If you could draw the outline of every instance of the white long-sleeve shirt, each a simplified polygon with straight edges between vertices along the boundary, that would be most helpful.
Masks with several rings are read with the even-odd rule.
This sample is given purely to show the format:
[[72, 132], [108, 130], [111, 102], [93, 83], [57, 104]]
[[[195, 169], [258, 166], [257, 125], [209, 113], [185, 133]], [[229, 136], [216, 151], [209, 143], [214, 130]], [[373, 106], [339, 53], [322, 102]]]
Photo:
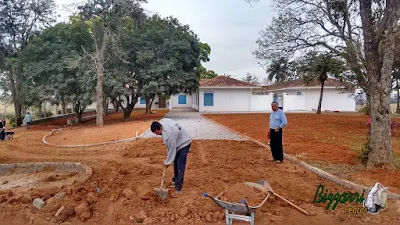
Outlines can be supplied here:
[[191, 139], [188, 133], [176, 122], [170, 119], [166, 118], [164, 118], [159, 121], [162, 127], [162, 136], [164, 143], [167, 147], [168, 151], [167, 155], [167, 159], [164, 162], [165, 165], [170, 165], [175, 159], [177, 152], [191, 143]]

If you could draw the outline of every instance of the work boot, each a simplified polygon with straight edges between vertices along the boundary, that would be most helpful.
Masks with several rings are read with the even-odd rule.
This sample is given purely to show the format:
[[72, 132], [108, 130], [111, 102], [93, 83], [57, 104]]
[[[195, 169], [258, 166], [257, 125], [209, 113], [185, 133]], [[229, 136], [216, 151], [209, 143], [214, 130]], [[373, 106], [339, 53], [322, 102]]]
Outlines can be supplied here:
[[176, 190], [172, 192], [171, 195], [172, 198], [176, 198], [180, 196], [182, 193], [182, 191], [178, 191]]

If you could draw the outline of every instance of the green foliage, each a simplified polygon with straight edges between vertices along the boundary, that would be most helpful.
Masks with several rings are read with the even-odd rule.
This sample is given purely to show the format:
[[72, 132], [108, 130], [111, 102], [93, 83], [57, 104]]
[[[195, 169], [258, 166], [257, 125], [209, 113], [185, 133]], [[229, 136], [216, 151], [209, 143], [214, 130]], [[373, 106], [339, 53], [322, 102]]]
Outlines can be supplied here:
[[25, 89], [27, 96], [24, 103], [28, 106], [35, 105], [39, 105], [44, 101], [49, 101], [55, 104], [61, 104], [62, 101], [70, 102], [84, 110], [87, 106], [93, 102], [94, 85], [91, 70], [87, 64], [81, 57], [83, 53], [81, 46], [85, 46], [90, 48], [89, 35], [87, 28], [83, 25], [78, 23], [66, 24], [61, 23], [47, 29], [39, 35], [32, 39], [22, 53], [20, 57], [25, 62], [23, 69], [29, 79], [24, 80], [26, 83], [31, 84], [29, 88]]
[[366, 115], [368, 115], [369, 110], [368, 109], [367, 105], [364, 106], [358, 111], [365, 114]]
[[201, 67], [201, 61], [205, 59], [205, 55], [202, 52], [202, 45], [204, 49], [204, 44], [200, 43], [196, 35], [190, 29], [187, 25], [181, 25], [177, 19], [171, 17], [163, 19], [156, 15], [148, 19], [140, 28], [140, 44], [136, 53], [138, 70], [140, 77], [142, 95], [148, 98], [152, 98], [157, 95], [162, 96], [166, 96], [182, 92], [190, 93], [198, 89], [200, 76], [199, 71], [195, 69]]
[[327, 80], [328, 76], [332, 76], [339, 79], [341, 78], [341, 76], [346, 69], [345, 64], [342, 60], [336, 57], [331, 54], [315, 52], [316, 51], [311, 51], [301, 60], [299, 62], [299, 71], [301, 74], [303, 79], [307, 83], [317, 78], [321, 83]]
[[284, 82], [295, 78], [295, 72], [296, 68], [294, 66], [294, 62], [290, 62], [287, 58], [283, 57], [281, 57], [276, 60], [272, 60], [271, 64], [267, 67], [266, 71], [268, 75], [268, 79], [269, 81], [276, 80], [276, 82]]
[[370, 151], [370, 147], [369, 149], [370, 142], [369, 135], [367, 135], [367, 140], [363, 145], [361, 149], [361, 151], [358, 157], [358, 158], [364, 165], [367, 164], [368, 160], [369, 153]]
[[[15, 124], [16, 120], [15, 116], [11, 116], [13, 117], [8, 117], [10, 125], [12, 126], [12, 124]], [[13, 127], [15, 127], [14, 125]]]
[[212, 70], [208, 70], [202, 66], [201, 66], [197, 68], [197, 70], [200, 74], [200, 79], [210, 79], [215, 78], [219, 75]]

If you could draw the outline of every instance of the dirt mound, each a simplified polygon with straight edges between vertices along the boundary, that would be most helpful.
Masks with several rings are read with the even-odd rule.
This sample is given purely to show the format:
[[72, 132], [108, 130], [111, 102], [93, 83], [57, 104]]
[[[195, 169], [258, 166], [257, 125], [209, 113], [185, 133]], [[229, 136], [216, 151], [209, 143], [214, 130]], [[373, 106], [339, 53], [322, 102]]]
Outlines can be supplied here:
[[251, 206], [256, 206], [260, 204], [265, 199], [266, 195], [266, 193], [264, 193], [257, 189], [253, 187], [251, 187], [243, 183], [238, 183], [233, 186], [226, 189], [225, 190], [220, 199], [228, 202], [232, 202], [241, 203], [244, 199], [246, 200], [248, 205]]

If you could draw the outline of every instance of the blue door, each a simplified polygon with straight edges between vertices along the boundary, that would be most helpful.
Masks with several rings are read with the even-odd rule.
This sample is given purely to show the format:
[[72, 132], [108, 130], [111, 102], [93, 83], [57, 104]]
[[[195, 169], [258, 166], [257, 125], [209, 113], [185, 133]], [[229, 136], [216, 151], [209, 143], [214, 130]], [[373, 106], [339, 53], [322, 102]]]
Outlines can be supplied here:
[[178, 104], [186, 104], [186, 95], [179, 95], [178, 98]]
[[213, 106], [213, 93], [204, 93], [204, 106]]
[[140, 98], [140, 104], [146, 104], [146, 102], [145, 98], [141, 97]]

